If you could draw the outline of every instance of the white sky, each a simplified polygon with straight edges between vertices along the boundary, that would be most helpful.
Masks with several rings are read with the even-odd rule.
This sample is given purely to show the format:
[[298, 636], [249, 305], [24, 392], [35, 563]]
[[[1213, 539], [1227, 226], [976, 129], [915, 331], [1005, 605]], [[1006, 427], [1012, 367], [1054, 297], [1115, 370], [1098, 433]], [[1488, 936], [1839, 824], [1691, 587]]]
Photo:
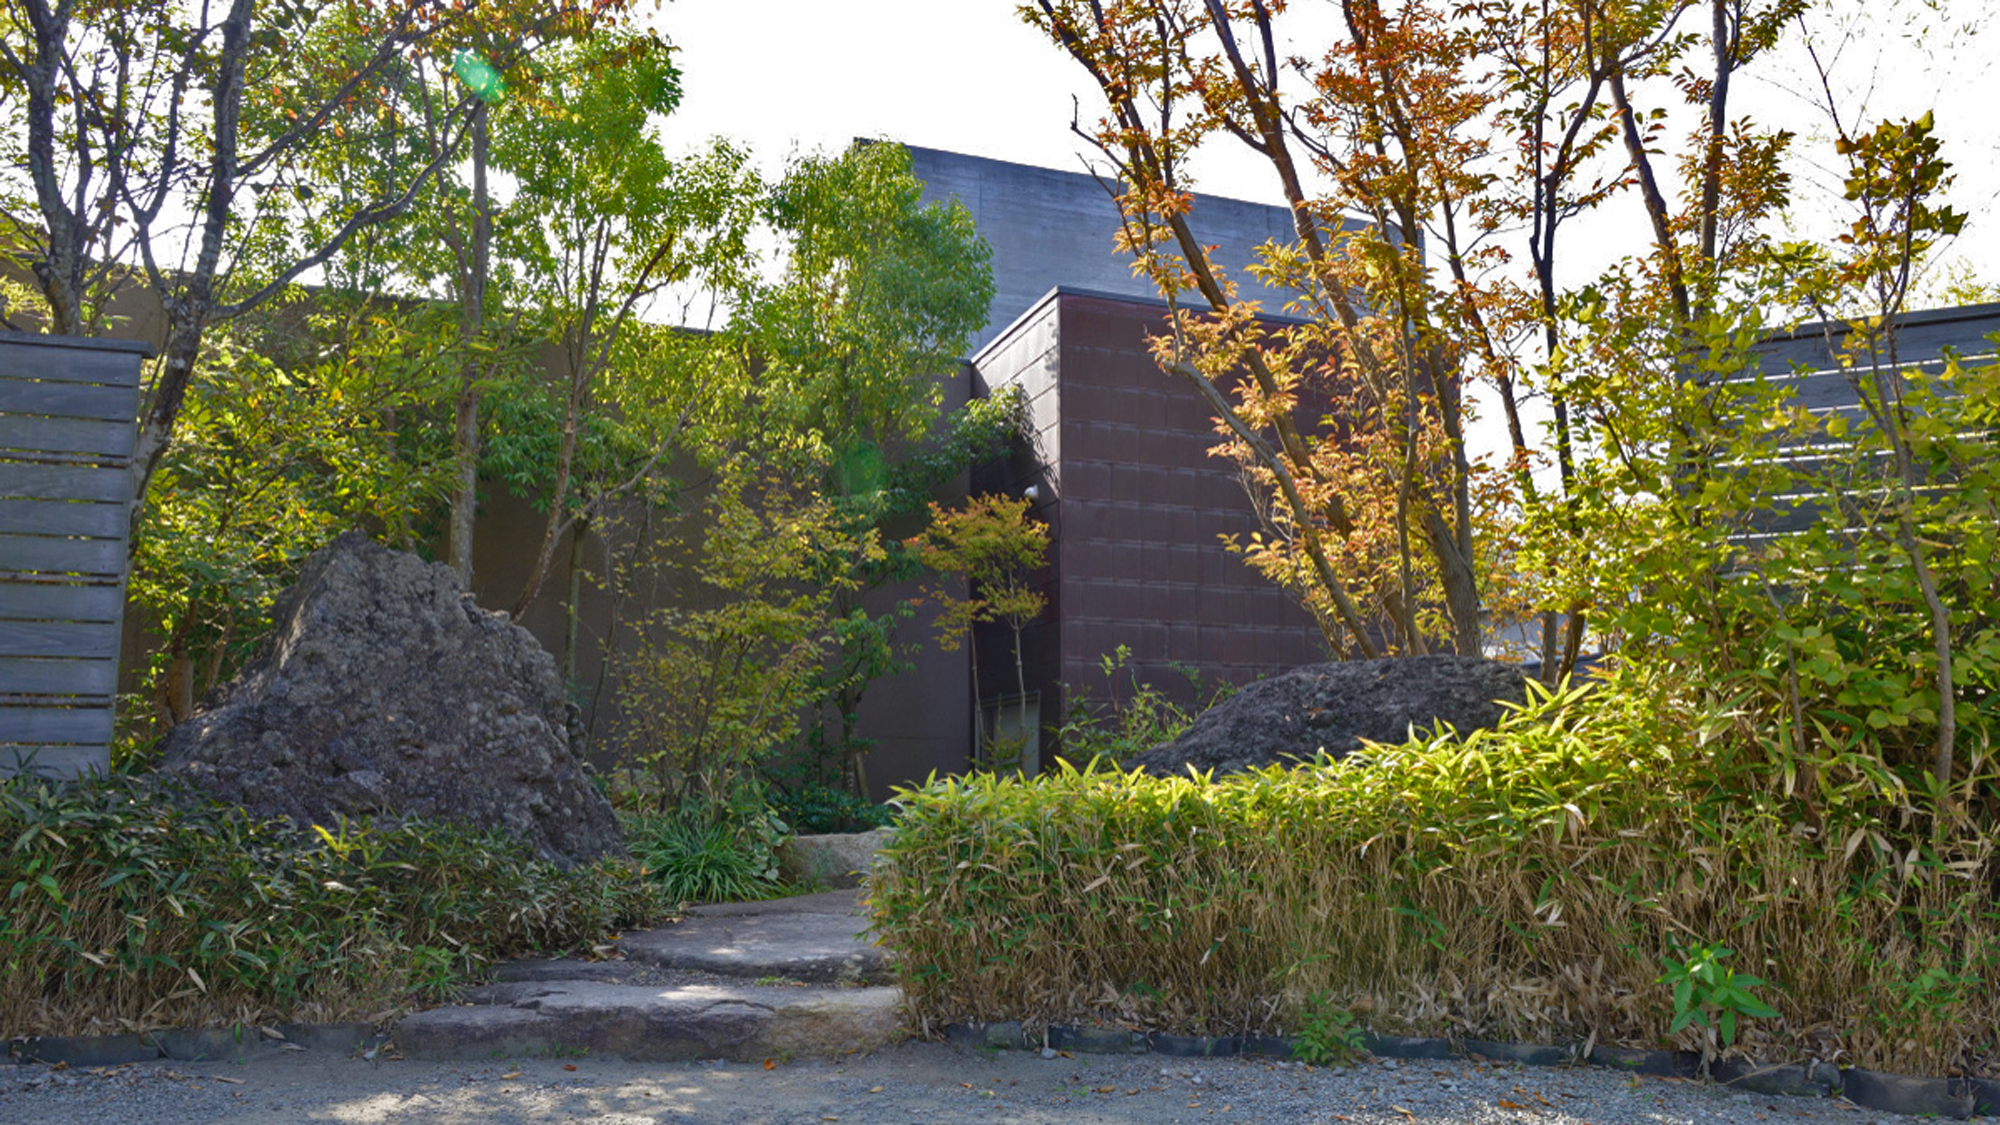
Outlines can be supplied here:
[[[680, 47], [686, 99], [669, 126], [687, 146], [717, 133], [748, 143], [771, 169], [790, 151], [837, 150], [859, 135], [1074, 171], [1086, 146], [1069, 132], [1074, 98], [1080, 98], [1086, 126], [1099, 114], [1095, 91], [1079, 68], [1015, 15], [1013, 0], [673, 0], [648, 17]], [[1867, 121], [1936, 109], [1938, 129], [1960, 174], [1950, 198], [1974, 219], [1950, 257], [1970, 262], [1982, 280], [2000, 282], [2000, 115], [1992, 105], [1994, 66], [1985, 56], [2000, 44], [2000, 32], [1970, 33], [1990, 0], [1828, 0], [1809, 21], [1843, 88], [1838, 91]], [[1795, 129], [1806, 139], [1825, 130], [1812, 103], [1816, 84], [1801, 52], [1760, 65], [1739, 88], [1738, 102], [1761, 120]], [[1277, 203], [1265, 169], [1246, 155], [1201, 165], [1201, 191]], [[1832, 230], [1826, 175], [1802, 189], [1793, 220], [1800, 233], [1825, 238]], [[1630, 231], [1625, 253], [1638, 251], [1643, 233], [1614, 218], [1599, 245], [1615, 245]]]

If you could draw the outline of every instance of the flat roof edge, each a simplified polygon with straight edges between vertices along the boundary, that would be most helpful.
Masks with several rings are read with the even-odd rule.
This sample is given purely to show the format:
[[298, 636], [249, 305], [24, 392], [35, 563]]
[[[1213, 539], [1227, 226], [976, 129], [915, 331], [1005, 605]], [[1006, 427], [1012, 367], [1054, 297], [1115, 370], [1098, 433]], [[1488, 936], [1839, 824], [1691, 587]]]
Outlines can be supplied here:
[[[1902, 328], [1986, 319], [1994, 321], [1994, 330], [2000, 330], [2000, 302], [1993, 302], [1914, 311], [1898, 314], [1893, 323]], [[1829, 325], [1838, 326], [1845, 322], [1833, 321], [1814, 321], [1802, 323], [1793, 328], [1764, 337], [1764, 342], [1770, 343], [1808, 339], [1823, 334]]]
[[13, 343], [85, 350], [107, 351], [137, 354], [144, 358], [155, 354], [155, 348], [147, 341], [108, 337], [89, 337], [63, 336], [11, 331], [0, 332], [0, 344]]

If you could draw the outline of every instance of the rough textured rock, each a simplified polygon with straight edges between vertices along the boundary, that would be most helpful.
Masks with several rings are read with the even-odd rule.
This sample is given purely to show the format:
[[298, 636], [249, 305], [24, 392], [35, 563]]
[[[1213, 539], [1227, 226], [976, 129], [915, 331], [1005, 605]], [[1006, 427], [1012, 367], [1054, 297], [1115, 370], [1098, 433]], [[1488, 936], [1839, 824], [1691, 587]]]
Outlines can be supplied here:
[[780, 847], [778, 857], [781, 870], [791, 882], [835, 888], [848, 888], [860, 886], [874, 864], [877, 854], [893, 837], [891, 829], [879, 828], [867, 832], [818, 834], [792, 837]]
[[1337, 759], [1358, 748], [1362, 741], [1399, 742], [1413, 726], [1421, 732], [1445, 722], [1461, 732], [1495, 725], [1503, 713], [1498, 701], [1520, 702], [1525, 696], [1526, 675], [1516, 665], [1470, 657], [1434, 656], [1308, 665], [1246, 686], [1230, 698], [1202, 713], [1180, 737], [1141, 754], [1130, 763], [1157, 775], [1181, 775], [1190, 767], [1222, 774], [1312, 758], [1322, 749]]
[[309, 559], [274, 611], [274, 630], [242, 673], [167, 737], [163, 765], [219, 799], [300, 824], [333, 824], [341, 817], [420, 817], [507, 831], [547, 858], [576, 863], [623, 851], [615, 815], [571, 751], [565, 694], [551, 657], [505, 614], [481, 610], [459, 589], [448, 567], [385, 548], [351, 531]]

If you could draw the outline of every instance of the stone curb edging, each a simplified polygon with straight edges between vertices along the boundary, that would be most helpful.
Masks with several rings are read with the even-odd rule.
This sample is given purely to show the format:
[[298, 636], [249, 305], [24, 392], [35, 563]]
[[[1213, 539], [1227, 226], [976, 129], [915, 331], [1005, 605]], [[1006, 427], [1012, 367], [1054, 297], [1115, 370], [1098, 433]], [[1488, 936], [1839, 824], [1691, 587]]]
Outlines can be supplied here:
[[377, 1045], [384, 1039], [370, 1023], [309, 1024], [281, 1023], [272, 1028], [280, 1038], [271, 1037], [258, 1027], [172, 1029], [119, 1035], [66, 1037], [54, 1036], [14, 1037], [0, 1041], [5, 1047], [4, 1061], [21, 1064], [64, 1064], [79, 1067], [109, 1066], [165, 1060], [184, 1062], [217, 1061], [246, 1061], [257, 1053], [293, 1048], [351, 1053]]
[[[1754, 1064], [1739, 1060], [1716, 1060], [1711, 1067], [1711, 1082], [1725, 1087], [1772, 1096], [1842, 1097], [1862, 1108], [1905, 1115], [1927, 1115], [1962, 1120], [1975, 1115], [2000, 1116], [2000, 1079], [1920, 1078], [1825, 1064]], [[1597, 1067], [1665, 1077], [1692, 1078], [1698, 1074], [1700, 1056], [1687, 1052], [1596, 1047], [1583, 1059], [1573, 1047], [1369, 1034], [1362, 1037], [1361, 1049], [1371, 1055], [1404, 1060], [1444, 1060], [1467, 1057], [1539, 1067], [1573, 1065], [1581, 1061]], [[1189, 1036], [1051, 1025], [1045, 1033], [1044, 1047], [1078, 1053], [1121, 1054], [1153, 1053], [1173, 1057], [1292, 1057], [1293, 1039], [1279, 1036]], [[944, 1029], [946, 1040], [965, 1046], [990, 1049], [1028, 1049], [1032, 1043], [1019, 1020], [976, 1024], [947, 1024]]]

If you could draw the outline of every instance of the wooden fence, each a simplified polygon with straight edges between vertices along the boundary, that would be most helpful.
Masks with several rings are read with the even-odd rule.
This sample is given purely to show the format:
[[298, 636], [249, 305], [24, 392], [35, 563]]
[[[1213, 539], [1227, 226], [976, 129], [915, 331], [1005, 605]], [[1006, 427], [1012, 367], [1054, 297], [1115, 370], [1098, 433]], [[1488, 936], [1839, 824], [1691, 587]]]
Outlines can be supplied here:
[[151, 348], [139, 342], [0, 333], [0, 777], [26, 770], [55, 777], [109, 768], [127, 566], [132, 456], [141, 364]]

